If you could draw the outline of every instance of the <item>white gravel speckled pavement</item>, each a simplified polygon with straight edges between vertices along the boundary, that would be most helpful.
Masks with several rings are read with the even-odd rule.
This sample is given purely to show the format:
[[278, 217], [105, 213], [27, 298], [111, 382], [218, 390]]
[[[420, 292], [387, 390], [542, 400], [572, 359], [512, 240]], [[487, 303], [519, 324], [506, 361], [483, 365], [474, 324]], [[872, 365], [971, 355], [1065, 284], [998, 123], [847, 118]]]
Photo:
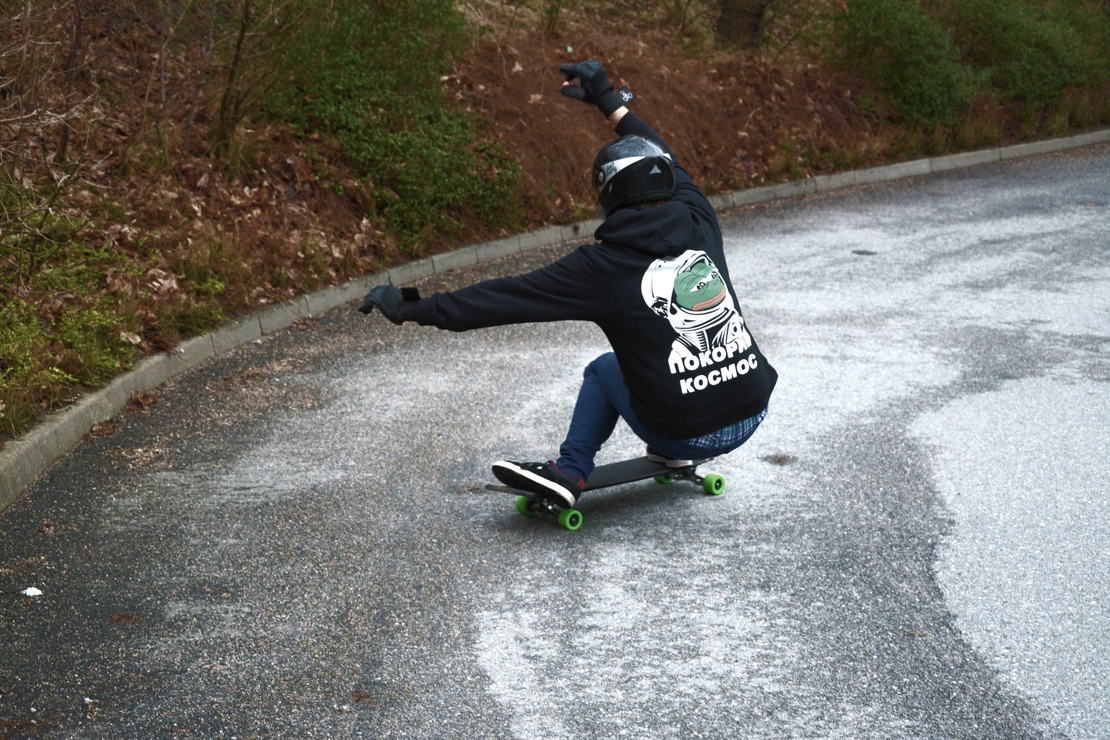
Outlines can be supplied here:
[[[584, 496], [579, 533], [515, 513], [510, 497], [482, 492], [492, 459], [550, 457], [569, 417], [582, 366], [606, 346], [590, 324], [526, 325], [455, 334], [338, 311], [253, 340], [162, 385], [162, 401], [111, 436], [81, 441], [0, 518], [0, 722], [39, 737], [505, 738], [1101, 738], [1110, 734], [1106, 677], [1107, 623], [1106, 429], [1110, 427], [1110, 147], [1104, 146], [765, 205], [724, 217], [730, 269], [746, 319], [781, 378], [766, 422], [746, 446], [709, 466], [730, 481], [723, 497], [708, 497], [687, 485], [637, 484]], [[552, 255], [535, 251], [421, 280], [426, 289], [529, 268]], [[642, 446], [621, 426], [603, 459], [637, 454]]]

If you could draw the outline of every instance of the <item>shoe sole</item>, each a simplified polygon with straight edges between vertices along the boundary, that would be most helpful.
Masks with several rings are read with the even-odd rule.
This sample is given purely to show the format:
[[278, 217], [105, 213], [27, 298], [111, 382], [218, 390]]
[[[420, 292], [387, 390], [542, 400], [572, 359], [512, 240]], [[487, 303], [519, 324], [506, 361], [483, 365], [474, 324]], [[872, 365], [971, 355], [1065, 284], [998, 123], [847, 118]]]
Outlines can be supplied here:
[[[493, 464], [495, 475], [500, 480], [511, 487], [516, 488], [548, 498], [556, 504], [565, 508], [572, 508], [577, 502], [569, 492], [557, 483], [518, 467], [507, 461], [498, 461]], [[511, 477], [517, 477], [513, 480], [506, 480], [496, 473], [499, 469], [502, 473], [509, 473]]]

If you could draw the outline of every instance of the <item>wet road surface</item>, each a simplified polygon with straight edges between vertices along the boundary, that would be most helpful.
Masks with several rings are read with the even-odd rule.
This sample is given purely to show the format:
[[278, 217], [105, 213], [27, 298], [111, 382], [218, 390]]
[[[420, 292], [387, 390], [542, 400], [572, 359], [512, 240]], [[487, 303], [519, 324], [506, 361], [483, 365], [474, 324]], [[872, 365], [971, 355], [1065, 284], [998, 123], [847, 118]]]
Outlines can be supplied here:
[[[730, 268], [748, 324], [781, 376], [767, 421], [746, 446], [706, 468], [728, 478], [726, 494], [709, 498], [690, 485], [646, 482], [586, 495], [579, 533], [515, 514], [511, 497], [482, 491], [491, 460], [551, 458], [567, 424], [583, 366], [607, 346], [590, 324], [519, 326], [453, 334], [338, 310], [232, 352], [180, 378], [82, 443], [0, 518], [0, 737], [744, 738], [1104, 738], [1110, 735], [1110, 520], [1105, 505], [1110, 410], [1110, 149], [1102, 147], [740, 211], [724, 219]], [[535, 267], [556, 255], [550, 251], [426, 281], [425, 291]], [[642, 448], [622, 425], [601, 461], [639, 454]]]

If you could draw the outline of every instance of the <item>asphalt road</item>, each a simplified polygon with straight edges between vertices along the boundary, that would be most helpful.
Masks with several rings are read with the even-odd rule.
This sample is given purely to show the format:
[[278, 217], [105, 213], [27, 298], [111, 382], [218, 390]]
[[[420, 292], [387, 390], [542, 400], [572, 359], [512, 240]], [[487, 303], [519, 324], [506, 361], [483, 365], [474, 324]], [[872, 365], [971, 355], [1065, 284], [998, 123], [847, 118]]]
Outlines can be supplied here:
[[[1110, 148], [1102, 147], [745, 210], [724, 218], [730, 267], [750, 327], [782, 377], [767, 421], [746, 446], [708, 467], [729, 479], [726, 495], [709, 498], [690, 485], [643, 483], [587, 495], [578, 533], [516, 514], [511, 497], [482, 491], [494, 459], [546, 459], [553, 455], [570, 414], [582, 367], [607, 347], [590, 324], [521, 326], [454, 334], [339, 311], [244, 347], [172, 382], [150, 406], [102, 427], [57, 465], [0, 519], [0, 737], [443, 738], [1110, 738], [1110, 519], [1106, 503], [1110, 432]], [[453, 284], [527, 269], [553, 256], [539, 253], [445, 278]], [[623, 426], [602, 454], [606, 462], [639, 453], [637, 442]]]

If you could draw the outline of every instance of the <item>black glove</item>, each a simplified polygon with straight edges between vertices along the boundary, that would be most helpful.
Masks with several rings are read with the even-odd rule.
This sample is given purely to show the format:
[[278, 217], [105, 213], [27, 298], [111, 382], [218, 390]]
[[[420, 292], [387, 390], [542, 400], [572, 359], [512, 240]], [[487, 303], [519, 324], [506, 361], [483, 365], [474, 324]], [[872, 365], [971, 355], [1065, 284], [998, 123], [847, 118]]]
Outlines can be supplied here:
[[418, 290], [414, 288], [407, 288], [399, 289], [391, 284], [377, 285], [369, 292], [358, 309], [362, 313], [368, 315], [376, 305], [384, 316], [394, 323], [400, 325], [406, 320], [415, 320], [415, 308], [412, 304], [420, 299]]
[[561, 94], [594, 105], [608, 118], [616, 110], [634, 98], [633, 93], [626, 86], [618, 93], [614, 92], [613, 86], [608, 80], [606, 72], [601, 63], [594, 59], [574, 64], [564, 64], [560, 66], [560, 71], [568, 81], [579, 79], [582, 86], [567, 85], [561, 86]]

